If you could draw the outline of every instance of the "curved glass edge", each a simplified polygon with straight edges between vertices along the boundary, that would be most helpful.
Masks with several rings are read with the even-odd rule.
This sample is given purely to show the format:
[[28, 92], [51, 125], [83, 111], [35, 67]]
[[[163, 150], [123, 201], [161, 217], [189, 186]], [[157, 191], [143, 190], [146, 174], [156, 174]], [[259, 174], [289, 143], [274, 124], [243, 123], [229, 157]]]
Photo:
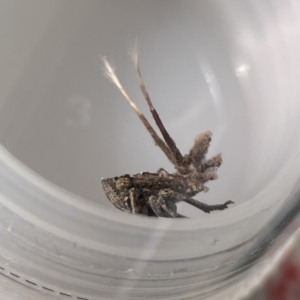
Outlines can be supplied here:
[[[61, 293], [69, 294], [88, 299], [96, 299], [99, 294], [115, 300], [123, 294], [130, 299], [138, 298], [159, 299], [179, 299], [183, 295], [193, 297], [211, 297], [216, 287], [223, 288], [239, 278], [241, 274], [247, 275], [246, 271], [273, 244], [277, 236], [284, 228], [282, 224], [291, 222], [294, 216], [287, 217], [291, 212], [298, 213], [299, 184], [294, 186], [286, 197], [281, 194], [272, 206], [264, 208], [260, 205], [250, 218], [246, 214], [241, 218], [242, 209], [249, 210], [247, 204], [236, 207], [235, 211], [209, 216], [216, 220], [222, 216], [221, 223], [216, 222], [214, 227], [210, 225], [211, 220], [162, 220], [143, 218], [116, 212], [71, 195], [39, 177], [20, 163], [1, 146], [0, 151], [0, 267], [4, 270], [3, 274], [12, 278], [14, 273], [27, 285], [45, 291], [43, 287]], [[284, 176], [293, 175], [291, 168], [286, 168], [290, 171]], [[299, 164], [299, 160], [291, 166]]]

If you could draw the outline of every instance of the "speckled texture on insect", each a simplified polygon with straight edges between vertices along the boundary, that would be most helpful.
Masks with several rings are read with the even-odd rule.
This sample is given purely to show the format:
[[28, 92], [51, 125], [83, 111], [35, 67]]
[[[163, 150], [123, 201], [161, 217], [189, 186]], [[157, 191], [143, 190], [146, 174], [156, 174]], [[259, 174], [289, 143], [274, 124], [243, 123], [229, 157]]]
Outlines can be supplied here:
[[197, 135], [193, 146], [187, 155], [182, 155], [171, 137], [165, 128], [151, 100], [143, 82], [139, 66], [137, 51], [133, 51], [132, 55], [136, 71], [138, 76], [140, 87], [154, 119], [164, 139], [161, 139], [154, 129], [132, 100], [121, 84], [115, 72], [105, 58], [104, 61], [107, 73], [133, 108], [152, 137], [155, 143], [165, 154], [175, 167], [176, 171], [172, 174], [161, 168], [155, 173], [144, 172], [133, 175], [128, 174], [112, 178], [102, 179], [102, 185], [105, 193], [108, 198], [115, 207], [122, 211], [150, 216], [163, 217], [185, 217], [177, 212], [176, 202], [183, 201], [200, 209], [207, 213], [214, 210], [223, 210], [229, 207], [227, 205], [234, 203], [230, 200], [218, 205], [209, 205], [191, 198], [200, 192], [209, 190], [204, 184], [208, 181], [217, 179], [216, 171], [220, 166], [222, 162], [221, 153], [209, 159], [205, 159], [211, 140], [212, 133], [208, 131]]

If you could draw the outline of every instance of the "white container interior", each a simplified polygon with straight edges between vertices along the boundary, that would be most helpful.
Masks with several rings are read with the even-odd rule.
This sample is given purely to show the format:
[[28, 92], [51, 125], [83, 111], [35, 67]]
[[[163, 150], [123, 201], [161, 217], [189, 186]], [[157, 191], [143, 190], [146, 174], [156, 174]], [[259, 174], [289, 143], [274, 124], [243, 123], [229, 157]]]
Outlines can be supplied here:
[[[0, 134], [2, 146], [0, 150], [0, 272], [14, 280], [1, 278], [0, 284], [11, 299], [48, 299], [51, 295], [61, 299], [195, 299], [212, 297], [216, 291], [239, 279], [240, 273], [256, 263], [298, 211], [300, 163], [300, 84], [300, 5], [297, 1], [245, 0], [184, 1], [160, 0], [43, 1], [1, 0], [0, 5], [0, 84]], [[173, 168], [153, 141], [129, 105], [104, 75], [101, 57], [105, 55], [116, 68], [122, 82], [134, 100], [153, 124], [148, 108], [139, 90], [138, 82], [128, 52], [137, 37], [141, 68], [148, 91], [167, 129], [183, 153], [188, 152], [197, 133], [207, 130], [214, 132], [209, 156], [222, 152], [223, 164], [218, 172], [219, 179], [209, 183], [210, 192], [196, 196], [201, 201], [212, 204], [222, 203], [230, 198], [236, 203], [227, 210], [208, 214], [180, 203], [179, 211], [191, 218], [182, 220], [160, 219], [130, 215], [116, 210], [103, 194], [100, 178], [144, 171], [155, 172], [160, 166], [171, 172]]]

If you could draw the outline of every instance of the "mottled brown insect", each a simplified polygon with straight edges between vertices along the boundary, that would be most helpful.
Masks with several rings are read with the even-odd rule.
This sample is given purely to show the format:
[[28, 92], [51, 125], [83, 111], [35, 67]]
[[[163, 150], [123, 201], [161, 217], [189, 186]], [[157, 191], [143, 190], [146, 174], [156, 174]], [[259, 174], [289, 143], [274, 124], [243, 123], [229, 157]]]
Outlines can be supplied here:
[[207, 152], [210, 144], [212, 134], [208, 131], [197, 135], [194, 144], [189, 153], [183, 156], [180, 152], [175, 143], [168, 133], [151, 101], [148, 93], [143, 82], [139, 66], [137, 51], [134, 51], [132, 56], [138, 77], [141, 90], [146, 100], [153, 117], [163, 137], [162, 140], [136, 105], [130, 98], [126, 91], [121, 84], [114, 70], [104, 58], [104, 62], [107, 73], [133, 108], [152, 137], [156, 145], [164, 152], [167, 157], [174, 165], [176, 172], [172, 174], [161, 168], [155, 173], [144, 172], [133, 175], [124, 175], [112, 178], [102, 179], [102, 184], [105, 194], [114, 206], [120, 210], [137, 214], [141, 214], [149, 216], [166, 217], [185, 217], [177, 212], [176, 202], [183, 201], [200, 209], [207, 213], [214, 210], [223, 210], [229, 207], [227, 205], [234, 203], [230, 200], [218, 205], [209, 205], [191, 198], [200, 192], [209, 190], [204, 184], [208, 181], [217, 179], [216, 169], [221, 166], [222, 160], [221, 155], [219, 154], [209, 159], [205, 158]]

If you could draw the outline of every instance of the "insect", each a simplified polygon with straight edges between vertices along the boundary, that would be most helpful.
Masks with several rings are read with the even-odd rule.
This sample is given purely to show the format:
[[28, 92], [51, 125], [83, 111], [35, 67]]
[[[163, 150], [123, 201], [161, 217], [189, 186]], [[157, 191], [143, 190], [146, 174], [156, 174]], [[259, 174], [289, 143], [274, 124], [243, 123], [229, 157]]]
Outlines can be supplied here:
[[172, 174], [161, 168], [156, 173], [144, 172], [133, 175], [126, 174], [118, 177], [102, 179], [101, 181], [103, 189], [107, 197], [113, 205], [121, 211], [150, 216], [173, 218], [185, 217], [177, 212], [177, 208], [176, 203], [183, 201], [209, 214], [212, 210], [223, 210], [227, 208], [229, 204], [235, 203], [229, 200], [222, 204], [216, 205], [209, 205], [191, 198], [200, 192], [205, 192], [209, 189], [204, 185], [207, 181], [217, 179], [216, 171], [220, 166], [222, 162], [221, 153], [209, 159], [205, 158], [210, 144], [212, 133], [209, 131], [198, 134], [195, 139], [194, 144], [189, 153], [183, 156], [161, 121], [160, 117], [152, 103], [143, 81], [139, 65], [137, 50], [132, 51], [132, 57], [139, 82], [140, 88], [149, 107], [151, 113], [162, 135], [163, 139], [161, 139], [144, 115], [140, 111], [137, 106], [131, 99], [119, 80], [114, 70], [104, 57], [104, 63], [107, 74], [130, 104], [152, 137], [155, 143], [164, 153], [177, 170]]

